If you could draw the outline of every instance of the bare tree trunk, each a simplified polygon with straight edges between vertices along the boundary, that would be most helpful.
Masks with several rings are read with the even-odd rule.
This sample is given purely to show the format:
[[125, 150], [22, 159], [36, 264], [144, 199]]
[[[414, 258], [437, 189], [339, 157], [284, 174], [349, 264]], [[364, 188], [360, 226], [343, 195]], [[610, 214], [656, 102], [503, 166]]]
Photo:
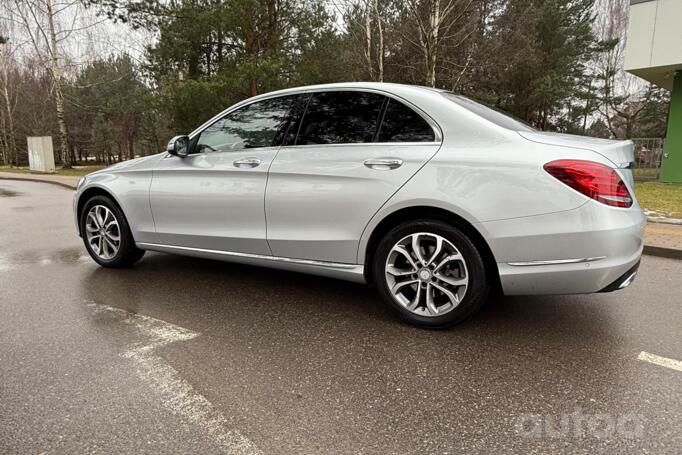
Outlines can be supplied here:
[[371, 25], [371, 15], [370, 6], [367, 2], [366, 11], [365, 31], [366, 33], [366, 49], [365, 53], [367, 66], [370, 80], [374, 80], [374, 73], [372, 61], [372, 48]]
[[9, 149], [7, 141], [7, 130], [5, 126], [5, 120], [4, 115], [0, 114], [0, 130], [3, 134], [0, 134], [0, 164], [10, 164], [9, 153]]
[[376, 19], [377, 23], [378, 39], [379, 40], [378, 47], [378, 81], [383, 83], [384, 77], [384, 67], [383, 63], [384, 53], [384, 41], [382, 21], [380, 16], [378, 4], [378, 0], [374, 0], [374, 12]]
[[13, 120], [13, 115], [11, 103], [8, 90], [8, 72], [7, 65], [3, 65], [3, 98], [5, 103], [6, 117], [6, 135], [5, 142], [7, 150], [7, 160], [9, 165], [16, 165], [16, 151], [15, 134]]
[[[256, 56], [255, 43], [253, 13], [251, 7], [247, 7], [245, 12], [246, 20], [246, 51], [249, 56], [254, 59], [253, 63], [255, 63]], [[250, 96], [255, 96], [258, 94], [257, 87], [257, 82], [255, 78], [251, 76], [249, 83], [249, 90]]]
[[[405, 40], [417, 48], [423, 65], [420, 69], [422, 79], [426, 85], [435, 87], [437, 82], [440, 54], [447, 54], [451, 49], [460, 47], [474, 32], [478, 23], [478, 19], [475, 14], [469, 14], [476, 0], [449, 0], [444, 2], [440, 0], [405, 0], [405, 13], [409, 14], [408, 19], [412, 24], [407, 33], [402, 34]], [[444, 42], [449, 44], [447, 52], [443, 47]]]
[[223, 60], [223, 45], [224, 47], [223, 38], [223, 34], [222, 29], [218, 31], [217, 36], [217, 68], [219, 69], [221, 64]]
[[48, 23], [48, 28], [50, 43], [51, 65], [55, 94], [57, 120], [59, 129], [60, 143], [60, 148], [62, 156], [62, 164], [63, 168], [68, 169], [72, 167], [71, 158], [68, 143], [68, 131], [65, 119], [64, 101], [62, 89], [61, 72], [59, 65], [57, 54], [57, 43], [54, 22], [54, 14], [52, 4], [52, 0], [44, 0], [47, 11]]
[[549, 118], [549, 107], [545, 106], [542, 111], [542, 125], [541, 129], [545, 132], [548, 128]]
[[129, 133], [127, 139], [128, 157], [129, 161], [135, 158], [134, 139], [134, 135], [131, 133]]
[[6, 150], [5, 157], [8, 165], [16, 165], [16, 149], [15, 136], [12, 105], [9, 93], [9, 66], [10, 68], [9, 54], [5, 48], [10, 45], [6, 43], [0, 45], [4, 47], [4, 53], [0, 54], [2, 66], [1, 74], [2, 78], [2, 86], [3, 97], [6, 119], [4, 119], [3, 138], [4, 145]]
[[436, 80], [437, 51], [439, 36], [439, 30], [441, 21], [440, 12], [440, 0], [432, 0], [429, 18], [429, 31], [426, 41], [427, 46], [425, 55], [427, 66], [426, 84], [435, 88]]
[[611, 83], [613, 79], [611, 75], [612, 71], [608, 65], [605, 72], [604, 81], [604, 115], [607, 127], [613, 137], [617, 137], [617, 133], [613, 125], [612, 121], [612, 117], [610, 111], [610, 106], [612, 102], [611, 89]]
[[590, 98], [592, 95], [592, 80], [590, 80], [587, 93], [586, 104], [583, 116], [582, 129], [582, 134], [586, 134], [588, 116], [588, 112], [590, 112], [590, 108], [591, 104], [590, 102]]

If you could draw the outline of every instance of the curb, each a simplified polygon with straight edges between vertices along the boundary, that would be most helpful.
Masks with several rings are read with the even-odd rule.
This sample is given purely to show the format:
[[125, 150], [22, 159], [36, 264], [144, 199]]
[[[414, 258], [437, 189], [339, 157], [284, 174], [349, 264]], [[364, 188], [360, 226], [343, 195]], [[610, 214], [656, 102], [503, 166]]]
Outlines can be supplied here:
[[648, 222], [654, 223], [667, 224], [678, 225], [682, 225], [682, 218], [674, 218], [666, 216], [658, 212], [644, 208], [642, 210]]
[[32, 182], [45, 183], [56, 185], [65, 188], [72, 190], [76, 190], [76, 186], [66, 183], [58, 181], [51, 180], [47, 180], [35, 178], [10, 177], [0, 176], [0, 180], [26, 181]]
[[[643, 254], [652, 256], [661, 257], [672, 259], [682, 260], [682, 250], [648, 245], [644, 245], [643, 250]], [[50, 180], [46, 180], [35, 178], [30, 178], [10, 177], [0, 176], [0, 180], [4, 179], [5, 180], [26, 181], [51, 184], [72, 190], [76, 190], [76, 186], [61, 182]]]
[[648, 245], [644, 245], [643, 250], [643, 254], [654, 256], [667, 258], [672, 259], [682, 260], [682, 250]]
[[647, 216], [647, 222], [652, 223], [660, 224], [677, 225], [682, 225], [682, 219], [671, 218], [657, 217]]

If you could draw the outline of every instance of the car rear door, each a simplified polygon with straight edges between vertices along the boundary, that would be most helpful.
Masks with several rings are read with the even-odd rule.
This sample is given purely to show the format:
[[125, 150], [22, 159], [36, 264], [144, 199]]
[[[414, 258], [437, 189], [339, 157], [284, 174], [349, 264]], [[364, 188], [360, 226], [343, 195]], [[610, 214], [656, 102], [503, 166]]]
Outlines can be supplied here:
[[232, 111], [192, 138], [192, 153], [185, 158], [169, 155], [162, 159], [154, 169], [150, 192], [150, 202], [156, 229], [156, 243], [173, 246], [265, 255], [270, 255], [266, 237], [264, 201], [268, 169], [281, 144], [284, 133], [288, 126], [290, 110], [299, 97], [286, 96], [258, 101]]
[[345, 263], [355, 263], [357, 259], [357, 247], [363, 230], [375, 212], [422, 166], [436, 153], [440, 146], [440, 134], [433, 122], [403, 101], [378, 92], [353, 90], [337, 90], [312, 93], [298, 123], [298, 134], [290, 137], [278, 153], [270, 168], [266, 193], [267, 239], [274, 256]]

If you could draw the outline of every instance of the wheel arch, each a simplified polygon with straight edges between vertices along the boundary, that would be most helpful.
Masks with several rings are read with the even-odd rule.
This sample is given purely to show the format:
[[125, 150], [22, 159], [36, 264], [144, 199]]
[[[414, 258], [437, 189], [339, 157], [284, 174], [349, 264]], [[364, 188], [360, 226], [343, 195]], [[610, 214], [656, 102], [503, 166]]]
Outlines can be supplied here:
[[372, 264], [377, 247], [383, 236], [396, 226], [406, 221], [420, 219], [435, 220], [447, 223], [459, 229], [467, 235], [481, 253], [486, 271], [491, 281], [497, 288], [501, 289], [500, 278], [496, 260], [488, 243], [478, 229], [463, 217], [443, 208], [425, 205], [417, 205], [398, 209], [385, 216], [373, 229], [367, 242], [364, 252], [364, 266], [365, 279], [369, 285], [373, 283]]
[[77, 225], [78, 233], [82, 238], [81, 225], [81, 217], [83, 208], [88, 200], [95, 196], [105, 196], [111, 199], [114, 204], [119, 208], [126, 218], [126, 222], [128, 218], [122, 206], [118, 200], [113, 194], [112, 192], [107, 189], [100, 186], [91, 186], [82, 191], [78, 198], [76, 209]]

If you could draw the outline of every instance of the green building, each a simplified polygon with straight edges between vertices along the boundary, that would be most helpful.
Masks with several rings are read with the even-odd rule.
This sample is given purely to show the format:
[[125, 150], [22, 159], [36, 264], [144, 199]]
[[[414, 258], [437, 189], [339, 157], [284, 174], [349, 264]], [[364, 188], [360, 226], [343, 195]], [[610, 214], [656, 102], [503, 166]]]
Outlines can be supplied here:
[[625, 70], [650, 82], [671, 91], [671, 104], [661, 174], [661, 182], [682, 182], [682, 6], [682, 0], [631, 0], [628, 31], [625, 55]]

